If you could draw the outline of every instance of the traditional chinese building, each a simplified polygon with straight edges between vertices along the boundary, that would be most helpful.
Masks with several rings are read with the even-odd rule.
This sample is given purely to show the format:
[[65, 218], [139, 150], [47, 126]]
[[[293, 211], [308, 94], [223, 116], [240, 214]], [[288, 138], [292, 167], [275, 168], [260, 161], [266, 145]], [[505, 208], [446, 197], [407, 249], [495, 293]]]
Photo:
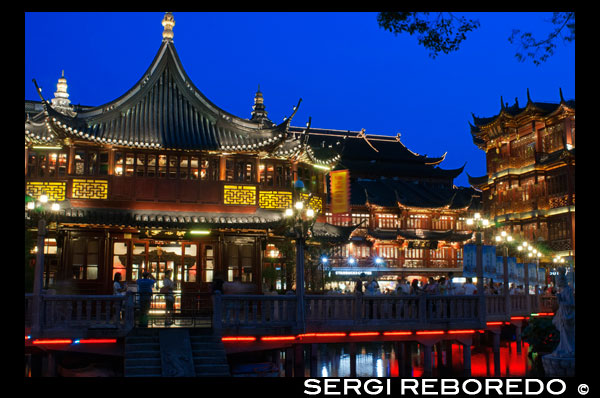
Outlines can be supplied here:
[[[166, 270], [172, 270], [180, 291], [208, 291], [208, 284], [218, 272], [228, 281], [239, 276], [252, 292], [261, 292], [262, 264], [283, 236], [276, 232], [282, 223], [283, 211], [299, 198], [317, 213], [312, 240], [332, 243], [347, 242], [350, 234], [359, 223], [351, 244], [338, 246], [333, 257], [336, 266], [344, 269], [350, 255], [358, 260], [354, 267], [365, 268], [377, 255], [385, 259], [385, 275], [395, 276], [407, 270], [415, 274], [461, 270], [461, 243], [471, 237], [463, 218], [477, 193], [471, 188], [456, 188], [451, 181], [464, 169], [444, 170], [438, 167], [445, 157], [431, 158], [410, 152], [397, 137], [367, 135], [357, 132], [320, 129], [290, 126], [300, 101], [282, 123], [276, 125], [268, 117], [262, 91], [257, 90], [250, 119], [235, 116], [212, 103], [190, 80], [176, 51], [173, 40], [174, 17], [168, 12], [163, 21], [163, 40], [152, 63], [135, 85], [115, 100], [98, 106], [73, 106], [69, 99], [67, 80], [63, 72], [51, 101], [44, 99], [25, 102], [25, 194], [36, 199], [43, 195], [60, 204], [60, 211], [51, 217], [46, 248], [45, 286], [72, 293], [111, 293], [113, 275], [119, 271], [129, 283], [134, 281], [147, 269], [160, 281]], [[350, 170], [352, 211], [348, 215], [334, 218], [328, 214], [328, 171], [334, 169]], [[300, 193], [293, 189], [295, 180], [303, 181], [306, 190]]]
[[565, 101], [560, 89], [560, 102], [532, 102], [528, 89], [526, 106], [520, 106], [517, 99], [511, 107], [501, 99], [500, 113], [490, 117], [473, 117], [471, 132], [475, 144], [486, 153], [487, 175], [480, 177], [469, 177], [469, 182], [482, 192], [484, 213], [498, 225], [498, 230], [504, 230], [537, 246], [546, 246], [544, 262], [552, 261], [551, 256], [571, 257], [574, 261], [575, 251], [575, 100]]
[[430, 157], [411, 152], [400, 140], [400, 136], [368, 135], [364, 131], [356, 132], [311, 129], [310, 141], [312, 147], [326, 148], [339, 146], [341, 150], [340, 160], [334, 168], [348, 170], [350, 174], [350, 193], [351, 211], [347, 214], [334, 215], [330, 212], [326, 213], [328, 223], [343, 226], [358, 225], [347, 244], [338, 246], [331, 254], [332, 272], [351, 282], [363, 272], [368, 278], [375, 277], [383, 288], [393, 288], [398, 277], [403, 276], [409, 278], [447, 275], [450, 271], [458, 275], [462, 270], [462, 245], [473, 236], [466, 224], [466, 218], [479, 209], [479, 195], [473, 188], [456, 187], [452, 182], [465, 168], [443, 169], [439, 166], [446, 156]]

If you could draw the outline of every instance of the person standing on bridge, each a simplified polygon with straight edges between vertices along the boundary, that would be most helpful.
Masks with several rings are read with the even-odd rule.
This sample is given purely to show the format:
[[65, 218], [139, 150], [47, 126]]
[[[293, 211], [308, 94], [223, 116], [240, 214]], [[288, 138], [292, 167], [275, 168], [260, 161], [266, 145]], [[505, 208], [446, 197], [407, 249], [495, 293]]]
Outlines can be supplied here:
[[148, 315], [150, 307], [155, 281], [152, 275], [148, 271], [143, 271], [142, 278], [137, 280], [138, 292], [139, 296], [140, 312], [139, 327], [148, 327]]

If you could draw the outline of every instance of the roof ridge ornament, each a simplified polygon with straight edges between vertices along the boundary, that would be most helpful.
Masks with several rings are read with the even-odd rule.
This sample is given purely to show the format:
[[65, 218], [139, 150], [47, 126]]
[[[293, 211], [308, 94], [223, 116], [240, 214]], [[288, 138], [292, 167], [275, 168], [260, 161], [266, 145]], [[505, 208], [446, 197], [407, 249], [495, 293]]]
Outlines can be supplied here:
[[565, 103], [564, 96], [563, 98], [562, 88], [559, 87], [560, 101], [560, 103]]
[[172, 12], [165, 12], [165, 15], [162, 21], [162, 25], [164, 28], [164, 30], [162, 34], [163, 38], [163, 41], [173, 42], [173, 39], [174, 35], [173, 30], [172, 30], [175, 24], [175, 21]]
[[377, 152], [379, 152], [369, 141], [365, 133], [365, 128], [362, 128], [361, 130], [356, 137], [357, 138], [363, 138], [371, 148]]

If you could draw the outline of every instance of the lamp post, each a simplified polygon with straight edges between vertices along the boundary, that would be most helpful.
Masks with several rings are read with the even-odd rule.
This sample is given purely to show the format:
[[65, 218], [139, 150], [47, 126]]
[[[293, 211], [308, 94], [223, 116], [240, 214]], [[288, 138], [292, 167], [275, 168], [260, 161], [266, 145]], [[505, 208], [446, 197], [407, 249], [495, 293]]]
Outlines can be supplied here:
[[38, 337], [41, 331], [42, 297], [43, 278], [44, 266], [44, 245], [46, 233], [46, 219], [49, 219], [60, 210], [60, 205], [55, 202], [50, 202], [47, 195], [41, 194], [36, 202], [31, 196], [26, 196], [26, 210], [25, 219], [34, 222], [37, 217], [37, 250], [34, 274], [32, 312], [32, 328], [31, 333], [32, 337]]
[[475, 227], [476, 237], [476, 263], [477, 285], [477, 290], [479, 298], [479, 306], [480, 320], [485, 328], [486, 316], [486, 310], [484, 298], [483, 264], [482, 245], [482, 229], [489, 227], [489, 220], [481, 217], [480, 213], [475, 213], [473, 218], [466, 219], [467, 225]]
[[514, 239], [503, 230], [500, 234], [495, 237], [496, 245], [502, 248], [503, 266], [503, 293], [505, 300], [505, 312], [510, 319], [511, 307], [511, 303], [509, 293], [508, 265], [508, 243]]
[[[296, 286], [297, 308], [297, 324], [300, 332], [304, 332], [305, 328], [304, 283], [304, 251], [306, 240], [316, 220], [314, 210], [305, 205], [305, 201], [300, 198], [299, 192], [304, 189], [303, 181], [297, 180], [294, 184], [296, 200], [293, 207], [285, 210], [285, 218], [289, 226], [290, 236], [295, 239], [296, 245]], [[310, 197], [309, 194], [307, 201]]]

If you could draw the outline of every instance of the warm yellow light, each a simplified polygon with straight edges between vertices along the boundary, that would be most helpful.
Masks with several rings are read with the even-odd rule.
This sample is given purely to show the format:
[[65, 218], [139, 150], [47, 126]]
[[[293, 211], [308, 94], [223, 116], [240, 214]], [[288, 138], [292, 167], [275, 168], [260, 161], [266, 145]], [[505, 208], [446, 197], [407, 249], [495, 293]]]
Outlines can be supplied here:
[[60, 205], [57, 203], [53, 203], [51, 207], [52, 210], [55, 211], [59, 211], [60, 209]]
[[508, 242], [511, 242], [513, 240], [512, 236], [507, 236], [506, 238]]
[[288, 217], [292, 216], [293, 214], [293, 210], [291, 209], [286, 209], [285, 212], [285, 216]]
[[480, 219], [481, 217], [480, 213], [475, 213], [474, 215], [474, 219]]
[[466, 220], [467, 225], [473, 225], [473, 219], [470, 219], [470, 218]]
[[489, 224], [489, 220], [485, 219], [483, 219], [482, 222], [483, 226], [488, 226]]
[[500, 236], [496, 236], [495, 239], [498, 243], [499, 242], [501, 241], [501, 237]]
[[314, 217], [315, 214], [313, 209], [309, 208], [308, 210], [307, 208], [306, 215], [311, 218]]
[[48, 200], [48, 196], [43, 194], [39, 197], [39, 201], [42, 203], [46, 203]]
[[505, 231], [501, 231], [501, 235], [502, 237], [506, 237], [507, 236], [507, 232]]
[[295, 203], [295, 207], [297, 210], [301, 210], [303, 207], [303, 202], [301, 201], [299, 201]]
[[528, 257], [533, 257], [533, 253], [529, 252], [531, 253], [528, 253]]
[[29, 202], [27, 203], [27, 207], [29, 210], [33, 210], [35, 207], [35, 203], [33, 202]]
[[326, 170], [330, 170], [330, 167], [325, 166], [321, 165], [312, 165], [316, 168]]
[[206, 235], [210, 234], [210, 231], [208, 230], [192, 230], [191, 229], [190, 234], [197, 235]]

